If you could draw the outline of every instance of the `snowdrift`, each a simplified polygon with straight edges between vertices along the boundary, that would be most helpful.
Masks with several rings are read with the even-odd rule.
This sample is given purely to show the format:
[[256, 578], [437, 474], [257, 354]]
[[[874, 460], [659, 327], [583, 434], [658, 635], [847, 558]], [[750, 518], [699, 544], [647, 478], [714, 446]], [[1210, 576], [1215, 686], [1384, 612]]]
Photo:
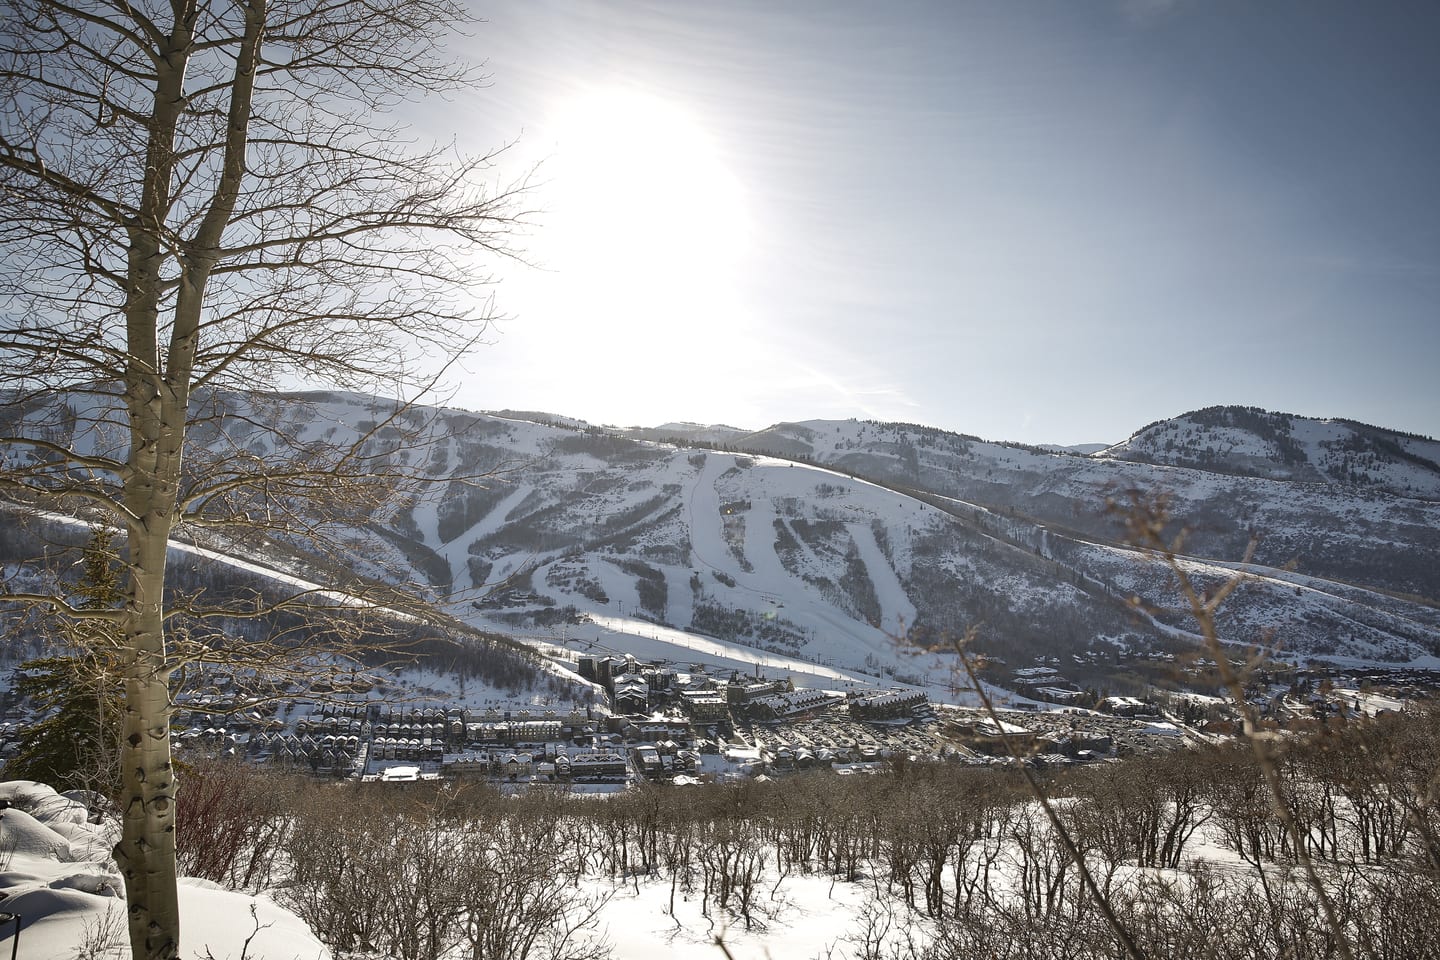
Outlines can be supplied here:
[[[122, 960], [129, 957], [123, 883], [110, 852], [120, 833], [114, 818], [93, 815], [87, 794], [76, 792], [61, 794], [44, 785], [28, 781], [0, 782], [0, 911], [20, 917], [18, 955], [29, 960]], [[182, 957], [191, 960], [267, 960], [329, 960], [329, 953], [298, 918], [266, 898], [224, 890], [204, 880], [182, 880], [179, 891], [182, 921]], [[0, 956], [9, 957], [15, 946], [16, 923], [0, 923]]]

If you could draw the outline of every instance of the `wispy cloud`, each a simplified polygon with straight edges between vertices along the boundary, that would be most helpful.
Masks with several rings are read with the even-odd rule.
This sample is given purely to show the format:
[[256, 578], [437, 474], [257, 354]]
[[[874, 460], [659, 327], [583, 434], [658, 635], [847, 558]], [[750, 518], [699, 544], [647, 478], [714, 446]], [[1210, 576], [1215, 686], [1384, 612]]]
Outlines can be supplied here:
[[905, 411], [920, 410], [922, 405], [914, 399], [901, 387], [872, 373], [836, 375], [811, 365], [802, 364], [798, 369], [798, 376], [789, 384], [786, 392], [803, 394], [815, 408], [823, 409], [829, 417], [843, 412], [845, 416], [861, 415], [867, 418], [886, 419], [902, 417]]

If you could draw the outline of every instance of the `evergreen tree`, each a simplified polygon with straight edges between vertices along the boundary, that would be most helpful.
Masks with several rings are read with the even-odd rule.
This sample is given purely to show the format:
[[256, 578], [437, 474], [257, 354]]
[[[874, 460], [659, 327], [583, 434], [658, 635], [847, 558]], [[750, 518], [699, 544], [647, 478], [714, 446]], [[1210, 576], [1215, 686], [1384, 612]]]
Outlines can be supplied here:
[[[26, 661], [17, 674], [15, 692], [34, 705], [43, 718], [29, 729], [21, 751], [5, 765], [7, 778], [39, 780], [60, 789], [90, 789], [112, 797], [116, 789], [116, 765], [123, 696], [114, 654], [113, 619], [83, 619], [63, 622], [66, 652]], [[113, 546], [114, 532], [96, 527], [82, 554], [80, 579], [75, 586], [74, 606], [85, 611], [115, 609], [123, 601], [123, 571]]]

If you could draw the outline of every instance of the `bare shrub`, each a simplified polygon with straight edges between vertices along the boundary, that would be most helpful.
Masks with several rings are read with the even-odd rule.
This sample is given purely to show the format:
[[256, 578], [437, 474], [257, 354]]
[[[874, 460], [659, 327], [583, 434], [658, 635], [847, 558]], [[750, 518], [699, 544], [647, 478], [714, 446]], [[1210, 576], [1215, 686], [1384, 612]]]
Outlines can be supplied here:
[[592, 932], [603, 899], [584, 894], [558, 866], [565, 858], [561, 831], [555, 830], [555, 804], [522, 802], [510, 809], [469, 795], [461, 798], [445, 793], [409, 797], [383, 796], [373, 791], [335, 789], [328, 794], [323, 812], [311, 804], [300, 810], [285, 849], [292, 869], [281, 893], [283, 903], [302, 917], [325, 943], [338, 952], [368, 950], [401, 960], [525, 960], [532, 955], [563, 960], [600, 960], [609, 950]]
[[128, 936], [126, 920], [123, 911], [106, 909], [92, 914], [82, 925], [74, 960], [109, 960], [124, 956], [128, 946]]
[[257, 891], [271, 883], [276, 862], [292, 822], [287, 812], [294, 806], [290, 796], [296, 788], [290, 780], [237, 761], [203, 759], [186, 767], [180, 780], [186, 801], [177, 814], [177, 867], [181, 875], [207, 879], [234, 889]]

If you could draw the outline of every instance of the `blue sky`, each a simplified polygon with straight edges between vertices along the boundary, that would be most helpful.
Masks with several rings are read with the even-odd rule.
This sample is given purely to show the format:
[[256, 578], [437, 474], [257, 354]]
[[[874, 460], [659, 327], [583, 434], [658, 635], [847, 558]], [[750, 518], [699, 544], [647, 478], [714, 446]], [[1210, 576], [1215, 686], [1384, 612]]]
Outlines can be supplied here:
[[454, 402], [473, 408], [536, 408], [622, 426], [689, 420], [759, 427], [775, 421], [847, 416], [915, 421], [1001, 440], [1065, 443], [1120, 440], [1148, 422], [1209, 404], [1240, 403], [1440, 435], [1440, 122], [1440, 7], [1430, 3], [1095, 0], [1091, 2], [536, 2], [475, 3], [485, 21], [461, 46], [485, 64], [491, 83], [420, 122], [477, 150], [515, 139], [502, 174], [537, 165], [537, 227], [524, 243], [536, 267], [502, 266], [496, 304], [510, 319], [471, 361]]

